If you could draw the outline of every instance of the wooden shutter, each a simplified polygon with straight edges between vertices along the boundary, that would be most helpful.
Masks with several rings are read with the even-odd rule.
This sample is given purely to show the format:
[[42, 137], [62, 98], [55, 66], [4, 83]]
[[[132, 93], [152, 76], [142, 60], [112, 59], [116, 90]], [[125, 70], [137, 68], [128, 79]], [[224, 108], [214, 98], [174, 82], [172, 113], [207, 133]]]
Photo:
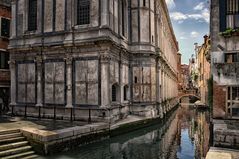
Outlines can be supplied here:
[[226, 30], [226, 7], [227, 9], [226, 4], [227, 6], [226, 0], [219, 0], [219, 6], [220, 20], [219, 18], [220, 22], [220, 32], [222, 32]]

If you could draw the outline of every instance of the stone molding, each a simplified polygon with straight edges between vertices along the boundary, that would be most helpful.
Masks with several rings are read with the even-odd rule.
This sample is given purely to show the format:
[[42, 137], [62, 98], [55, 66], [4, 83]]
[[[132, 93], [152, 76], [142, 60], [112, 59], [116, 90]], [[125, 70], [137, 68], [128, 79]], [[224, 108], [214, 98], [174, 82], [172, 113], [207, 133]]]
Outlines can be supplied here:
[[101, 56], [100, 54], [100, 59], [101, 63], [110, 63], [111, 57], [109, 54], [102, 54]]

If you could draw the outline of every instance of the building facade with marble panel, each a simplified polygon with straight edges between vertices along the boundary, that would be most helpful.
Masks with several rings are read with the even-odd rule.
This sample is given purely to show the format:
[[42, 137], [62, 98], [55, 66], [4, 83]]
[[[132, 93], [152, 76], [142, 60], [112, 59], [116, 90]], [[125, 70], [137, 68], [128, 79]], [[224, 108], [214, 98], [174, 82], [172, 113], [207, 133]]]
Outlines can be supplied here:
[[12, 13], [11, 38], [9, 47], [10, 51], [11, 85], [11, 104], [13, 112], [17, 115], [28, 115], [41, 117], [58, 118], [66, 119], [73, 115], [74, 119], [88, 119], [90, 114], [92, 120], [108, 120], [113, 122], [125, 117], [130, 113], [150, 117], [161, 117], [173, 107], [172, 101], [177, 95], [177, 59], [178, 45], [171, 24], [166, 5], [164, 0], [92, 0], [12, 0]]

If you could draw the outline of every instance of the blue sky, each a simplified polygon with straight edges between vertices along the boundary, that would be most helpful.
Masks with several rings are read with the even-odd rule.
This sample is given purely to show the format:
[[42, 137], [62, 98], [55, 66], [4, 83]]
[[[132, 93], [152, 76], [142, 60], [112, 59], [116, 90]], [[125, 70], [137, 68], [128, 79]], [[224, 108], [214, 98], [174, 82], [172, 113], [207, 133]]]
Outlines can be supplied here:
[[182, 55], [182, 63], [186, 63], [187, 64], [189, 59], [194, 52], [194, 43], [198, 43], [200, 46], [203, 42], [203, 36], [207, 34], [208, 36], [209, 32], [209, 4], [208, 0], [165, 0], [168, 6], [172, 23], [176, 37], [179, 43], [180, 52]]

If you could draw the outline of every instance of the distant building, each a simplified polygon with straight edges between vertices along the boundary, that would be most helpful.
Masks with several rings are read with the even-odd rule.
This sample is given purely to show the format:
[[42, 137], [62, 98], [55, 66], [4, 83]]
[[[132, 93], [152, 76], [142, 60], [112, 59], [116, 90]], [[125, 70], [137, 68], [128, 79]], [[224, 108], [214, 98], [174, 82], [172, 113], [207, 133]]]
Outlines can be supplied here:
[[181, 89], [184, 91], [188, 90], [189, 88], [190, 90], [190, 83], [189, 85], [190, 78], [189, 69], [189, 65], [183, 64], [181, 66], [181, 81], [182, 81], [181, 85]]
[[131, 0], [59, 0], [55, 1], [49, 0], [45, 1], [29, 0], [12, 1], [12, 29], [10, 45], [11, 60], [11, 105], [16, 115], [24, 115], [25, 112], [31, 116], [52, 117], [68, 119], [73, 113], [75, 119], [88, 119], [90, 114], [93, 120], [105, 120], [113, 122], [123, 118], [130, 113], [150, 117], [160, 117], [173, 107], [169, 102], [177, 96], [177, 62], [178, 44], [174, 34], [166, 4], [164, 0], [151, 1]]
[[197, 89], [198, 85], [197, 87], [198, 79], [199, 74], [198, 76], [197, 61], [195, 55], [193, 54], [191, 58], [189, 60], [189, 85], [190, 89]]
[[178, 73], [177, 72], [178, 76], [177, 74], [178, 78], [178, 90], [182, 90], [182, 81], [183, 83], [182, 79], [181, 68], [181, 57], [182, 57], [181, 53], [178, 53], [177, 67]]
[[9, 53], [7, 49], [8, 48], [10, 32], [10, 25], [11, 13], [11, 9], [10, 5], [11, 1], [7, 0], [1, 0], [0, 3], [0, 107], [2, 104], [3, 108], [3, 109], [7, 109], [8, 103], [10, 96], [10, 73], [8, 61], [9, 61]]
[[198, 73], [198, 77], [197, 84], [199, 92], [199, 94], [201, 98], [201, 102], [202, 102], [208, 105], [208, 81], [210, 77], [210, 64], [208, 60], [209, 51], [210, 47], [210, 39], [206, 34], [204, 37], [204, 43], [200, 46], [199, 47], [197, 54], [197, 60], [198, 66], [197, 64]]

